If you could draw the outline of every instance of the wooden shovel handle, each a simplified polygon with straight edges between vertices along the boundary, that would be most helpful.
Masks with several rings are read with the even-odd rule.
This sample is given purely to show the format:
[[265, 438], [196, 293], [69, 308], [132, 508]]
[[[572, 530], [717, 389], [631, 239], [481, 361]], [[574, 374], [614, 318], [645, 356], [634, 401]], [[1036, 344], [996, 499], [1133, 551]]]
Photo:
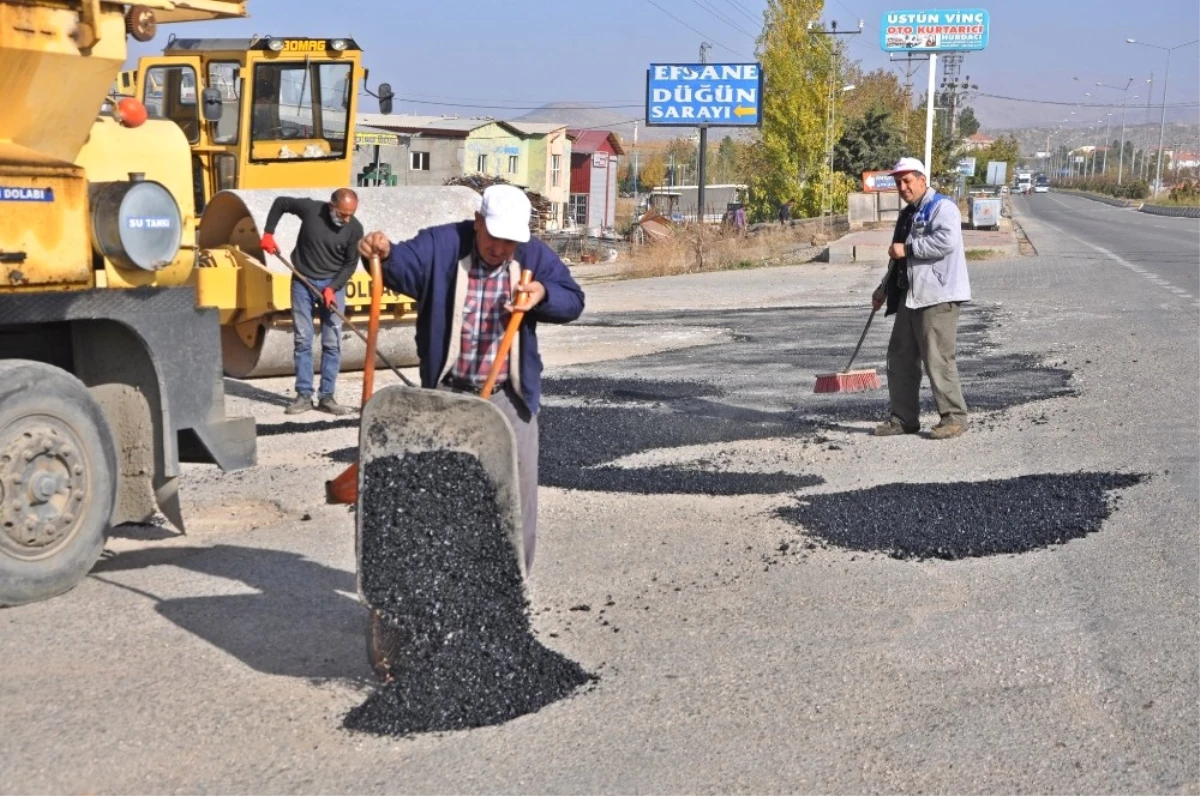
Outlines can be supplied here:
[[[486, 400], [492, 395], [499, 373], [500, 363], [506, 360], [513, 341], [524, 316], [524, 311], [514, 310], [511, 315], [501, 342], [491, 365], [488, 376], [480, 393], [480, 397]], [[532, 272], [528, 270], [523, 270], [520, 279], [520, 285], [528, 285], [532, 280]]]
[[369, 262], [369, 272], [371, 280], [371, 292], [366, 341], [366, 349], [364, 361], [362, 394], [361, 405], [365, 405], [373, 394], [373, 383], [375, 372], [375, 361], [377, 350], [383, 288], [381, 262], [379, 257], [373, 255]]

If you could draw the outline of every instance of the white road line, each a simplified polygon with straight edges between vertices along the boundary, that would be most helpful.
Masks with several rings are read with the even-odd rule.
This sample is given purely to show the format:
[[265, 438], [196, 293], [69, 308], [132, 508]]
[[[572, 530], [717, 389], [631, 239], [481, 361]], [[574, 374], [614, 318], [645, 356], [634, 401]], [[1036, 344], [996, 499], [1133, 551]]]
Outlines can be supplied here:
[[[1100, 253], [1133, 272], [1160, 286], [1174, 291], [1177, 289], [1166, 280], [1125, 259], [1105, 248], [1087, 241], [1065, 231], [1055, 225], [1039, 219], [1039, 222], [1059, 231], [1061, 235], [1077, 242]], [[1185, 292], [1180, 294], [1190, 298], [1190, 294]]]

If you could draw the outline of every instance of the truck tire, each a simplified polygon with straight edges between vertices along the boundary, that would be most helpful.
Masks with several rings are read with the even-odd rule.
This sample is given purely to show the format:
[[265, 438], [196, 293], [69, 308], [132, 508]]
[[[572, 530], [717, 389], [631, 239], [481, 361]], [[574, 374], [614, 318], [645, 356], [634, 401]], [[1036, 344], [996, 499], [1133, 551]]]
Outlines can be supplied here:
[[0, 362], [0, 606], [13, 606], [42, 600], [68, 591], [85, 577], [100, 556], [116, 498], [116, 454], [111, 432], [99, 407], [82, 382], [68, 372], [36, 361], [4, 360]]

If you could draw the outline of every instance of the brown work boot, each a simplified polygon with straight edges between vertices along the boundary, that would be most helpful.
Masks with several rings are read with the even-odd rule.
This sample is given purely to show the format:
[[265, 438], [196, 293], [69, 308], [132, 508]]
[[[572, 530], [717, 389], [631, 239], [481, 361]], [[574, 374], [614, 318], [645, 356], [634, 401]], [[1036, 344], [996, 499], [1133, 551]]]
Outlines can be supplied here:
[[350, 414], [353, 410], [349, 407], [338, 404], [332, 396], [320, 396], [317, 405], [318, 410], [337, 416], [342, 416]]
[[964, 433], [966, 429], [965, 425], [959, 423], [947, 422], [941, 422], [930, 431], [929, 437], [936, 440], [954, 438]]
[[285, 413], [290, 415], [302, 413], [313, 409], [312, 396], [309, 394], [298, 394], [292, 403], [285, 408]]
[[919, 426], [907, 428], [894, 418], [892, 418], [876, 427], [872, 432], [874, 436], [881, 437], [909, 434], [916, 434], [919, 430]]

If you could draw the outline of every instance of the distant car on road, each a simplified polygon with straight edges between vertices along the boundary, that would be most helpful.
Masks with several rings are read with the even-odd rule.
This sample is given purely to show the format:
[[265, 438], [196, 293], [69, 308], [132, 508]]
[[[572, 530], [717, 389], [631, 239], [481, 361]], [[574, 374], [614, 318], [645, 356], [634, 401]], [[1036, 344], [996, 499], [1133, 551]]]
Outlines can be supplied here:
[[1036, 182], [1033, 189], [1034, 193], [1049, 193], [1049, 186], [1048, 181], [1043, 178]]

